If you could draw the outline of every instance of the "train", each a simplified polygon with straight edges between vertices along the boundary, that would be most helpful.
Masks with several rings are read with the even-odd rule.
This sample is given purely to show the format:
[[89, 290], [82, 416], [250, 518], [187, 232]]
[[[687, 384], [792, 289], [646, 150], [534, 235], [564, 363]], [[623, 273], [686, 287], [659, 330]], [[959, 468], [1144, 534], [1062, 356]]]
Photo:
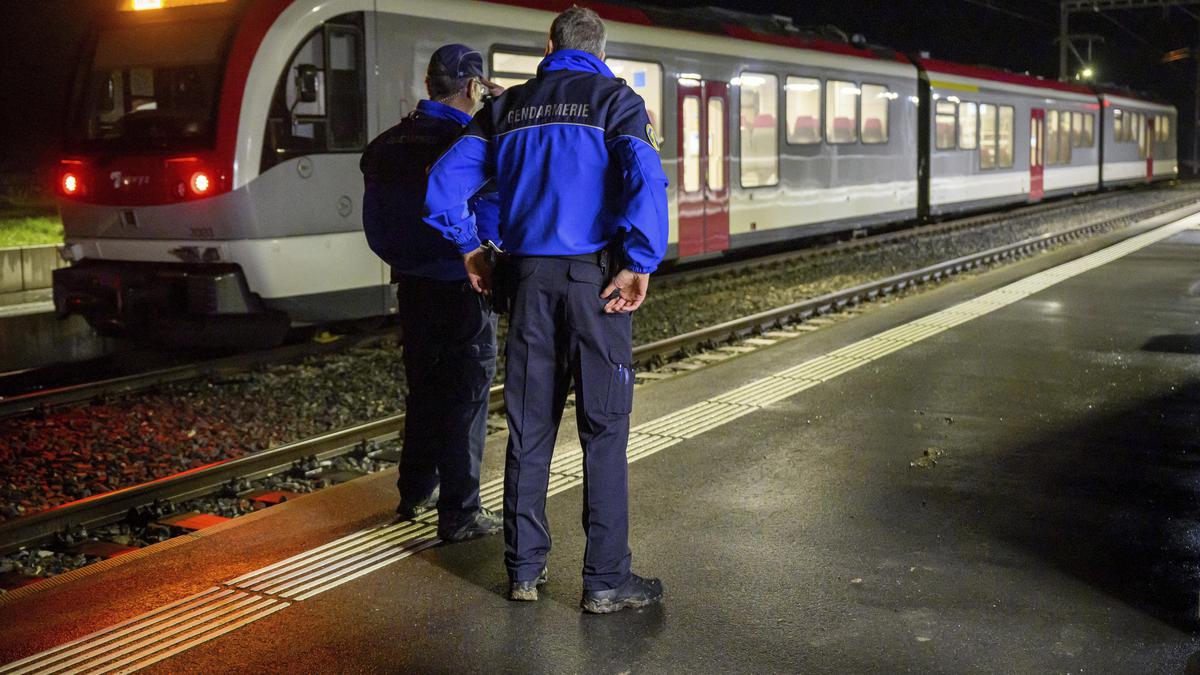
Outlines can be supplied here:
[[[65, 231], [63, 255], [71, 264], [54, 272], [54, 302], [59, 315], [79, 314], [105, 335], [262, 344], [279, 342], [291, 327], [390, 315], [397, 310], [387, 266], [369, 251], [362, 229], [359, 157], [367, 142], [402, 118], [424, 95], [424, 69], [430, 54], [441, 44], [460, 41], [482, 51], [490, 79], [508, 87], [534, 77], [551, 19], [573, 0], [121, 0], [92, 30], [73, 89], [56, 189]], [[827, 33], [806, 33], [782, 19], [712, 9], [679, 11], [581, 1], [598, 12], [609, 26], [607, 65], [645, 100], [669, 180], [670, 261], [677, 264], [731, 255], [803, 239], [1038, 201], [1045, 198], [1176, 177], [1176, 109], [1129, 93], [905, 54]]]

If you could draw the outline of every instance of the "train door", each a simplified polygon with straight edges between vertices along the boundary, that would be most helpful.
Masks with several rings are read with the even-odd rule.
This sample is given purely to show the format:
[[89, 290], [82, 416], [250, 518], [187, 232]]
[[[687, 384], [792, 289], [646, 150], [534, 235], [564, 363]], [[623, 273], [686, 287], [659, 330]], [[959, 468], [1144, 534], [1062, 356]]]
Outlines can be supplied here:
[[1044, 197], [1044, 155], [1045, 133], [1045, 109], [1031, 109], [1030, 140], [1030, 181], [1029, 200], [1038, 201]]
[[1146, 162], [1146, 182], [1152, 182], [1154, 173], [1154, 161], [1153, 154], [1155, 135], [1155, 118], [1151, 115], [1146, 115], [1146, 125], [1143, 131], [1143, 145]]
[[678, 199], [679, 203], [679, 257], [683, 257], [723, 251], [729, 247], [728, 139], [728, 83], [687, 80], [678, 85], [679, 153]]

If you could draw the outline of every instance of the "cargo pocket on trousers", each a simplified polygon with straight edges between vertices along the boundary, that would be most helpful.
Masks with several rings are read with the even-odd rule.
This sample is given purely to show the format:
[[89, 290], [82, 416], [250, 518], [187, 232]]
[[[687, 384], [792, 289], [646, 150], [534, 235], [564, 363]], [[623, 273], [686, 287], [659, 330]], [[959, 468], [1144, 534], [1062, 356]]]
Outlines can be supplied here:
[[634, 382], [634, 373], [628, 352], [618, 349], [612, 349], [609, 354], [611, 372], [605, 412], [612, 414], [629, 414], [632, 410]]

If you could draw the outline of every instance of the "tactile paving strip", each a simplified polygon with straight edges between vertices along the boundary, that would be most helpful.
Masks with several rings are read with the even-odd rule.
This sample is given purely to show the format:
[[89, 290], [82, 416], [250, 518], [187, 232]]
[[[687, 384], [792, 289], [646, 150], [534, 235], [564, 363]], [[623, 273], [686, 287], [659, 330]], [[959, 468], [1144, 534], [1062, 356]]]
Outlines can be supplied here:
[[[128, 672], [143, 668], [336, 587], [437, 544], [435, 514], [417, 519], [363, 530], [228, 581], [220, 585], [103, 630], [0, 668], [0, 675], [24, 673], [87, 673]], [[1103, 265], [1200, 224], [1199, 213], [1126, 240], [1092, 254], [1036, 274], [986, 294], [807, 361], [631, 429], [628, 450], [629, 462], [634, 462], [768, 406], [954, 327], [1012, 304], [1070, 278]], [[583, 484], [583, 452], [577, 443], [557, 449], [550, 468], [548, 494], [555, 494]], [[500, 479], [481, 486], [482, 505], [495, 511], [501, 508], [503, 485]]]

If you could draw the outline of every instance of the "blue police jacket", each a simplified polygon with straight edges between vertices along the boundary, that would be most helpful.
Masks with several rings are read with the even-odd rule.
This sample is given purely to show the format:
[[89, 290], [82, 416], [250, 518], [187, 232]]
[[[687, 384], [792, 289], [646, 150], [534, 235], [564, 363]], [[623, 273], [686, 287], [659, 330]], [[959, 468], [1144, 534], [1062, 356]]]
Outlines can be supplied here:
[[[421, 211], [425, 200], [428, 168], [460, 135], [470, 116], [452, 107], [430, 100], [421, 100], [414, 112], [369, 143], [359, 163], [364, 176], [363, 225], [368, 243], [372, 250], [392, 267], [393, 274], [403, 274], [443, 281], [459, 281], [467, 279], [461, 256], [453, 245], [422, 222]], [[469, 211], [474, 214], [481, 238], [499, 241], [497, 227], [499, 203], [496, 192], [484, 192], [470, 195]]]
[[425, 219], [464, 253], [474, 250], [487, 235], [467, 201], [481, 185], [494, 178], [500, 197], [500, 231], [507, 250], [518, 255], [564, 256], [596, 252], [618, 239], [623, 240], [625, 266], [636, 272], [653, 272], [665, 254], [669, 228], [666, 194], [667, 181], [657, 151], [657, 141], [642, 98], [618, 78], [596, 56], [577, 50], [558, 50], [540, 63], [536, 78], [514, 87], [483, 106], [461, 136], [430, 170]]

